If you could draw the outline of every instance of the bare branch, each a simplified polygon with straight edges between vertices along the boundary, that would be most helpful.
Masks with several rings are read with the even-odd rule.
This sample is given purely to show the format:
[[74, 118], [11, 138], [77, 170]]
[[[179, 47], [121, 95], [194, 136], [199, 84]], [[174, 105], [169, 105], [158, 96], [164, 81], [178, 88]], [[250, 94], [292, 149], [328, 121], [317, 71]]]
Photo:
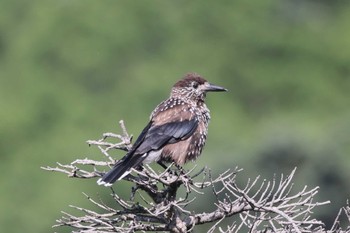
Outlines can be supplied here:
[[[350, 209], [349, 204], [340, 210], [331, 229], [326, 231], [322, 222], [312, 217], [313, 209], [318, 206], [329, 204], [329, 201], [315, 203], [314, 199], [318, 192], [318, 187], [309, 189], [306, 185], [302, 190], [295, 191], [293, 187], [293, 180], [296, 170], [292, 170], [288, 176], [281, 175], [279, 179], [275, 176], [271, 181], [259, 178], [249, 179], [243, 187], [239, 187], [236, 182], [237, 175], [241, 175], [242, 169], [237, 168], [226, 170], [213, 179], [210, 169], [204, 168], [198, 170], [196, 166], [187, 171], [170, 164], [164, 171], [159, 172], [146, 165], [140, 170], [133, 169], [132, 173], [123, 179], [132, 182], [133, 186], [130, 192], [130, 200], [122, 199], [111, 187], [111, 201], [115, 201], [115, 205], [108, 205], [106, 200], [96, 200], [84, 193], [85, 197], [96, 207], [95, 211], [71, 205], [70, 207], [80, 212], [82, 216], [76, 216], [62, 211], [63, 216], [57, 222], [56, 226], [69, 226], [77, 232], [115, 232], [156, 231], [187, 232], [191, 231], [198, 225], [212, 223], [208, 232], [294, 232], [298, 233], [307, 232], [346, 232], [339, 227], [340, 216], [345, 215], [350, 223]], [[58, 163], [56, 167], [41, 167], [45, 170], [63, 173], [69, 177], [86, 179], [100, 177], [107, 166], [112, 166], [117, 161], [109, 154], [112, 149], [124, 151], [130, 150], [132, 137], [128, 134], [124, 124], [122, 120], [119, 123], [123, 134], [104, 133], [101, 139], [86, 141], [91, 146], [96, 146], [101, 152], [103, 161], [97, 161], [86, 158], [76, 160], [67, 165]], [[208, 195], [212, 195], [216, 199], [212, 211], [197, 213], [190, 209], [193, 203], [208, 199]], [[227, 226], [222, 226], [223, 222], [234, 215], [239, 216]], [[179, 196], [179, 190], [182, 190], [183, 195]]]

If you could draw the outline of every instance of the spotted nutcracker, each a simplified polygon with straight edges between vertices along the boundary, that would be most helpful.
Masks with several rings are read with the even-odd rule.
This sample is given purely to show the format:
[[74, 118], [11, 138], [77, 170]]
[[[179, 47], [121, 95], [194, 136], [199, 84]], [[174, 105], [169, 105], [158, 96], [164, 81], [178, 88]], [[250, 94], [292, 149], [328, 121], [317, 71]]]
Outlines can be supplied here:
[[227, 91], [225, 88], [211, 84], [199, 75], [195, 73], [187, 73], [185, 77], [177, 82], [173, 87], [169, 98], [161, 103], [155, 108], [150, 117], [150, 121], [137, 139], [130, 151], [120, 160], [115, 164], [113, 168], [96, 182], [100, 185], [111, 186], [116, 180], [120, 180], [130, 173], [132, 168], [139, 167], [142, 163], [161, 162], [173, 162], [180, 166], [188, 161], [196, 159], [201, 153], [206, 141], [210, 117], [209, 110], [205, 103], [205, 99], [207, 91]]

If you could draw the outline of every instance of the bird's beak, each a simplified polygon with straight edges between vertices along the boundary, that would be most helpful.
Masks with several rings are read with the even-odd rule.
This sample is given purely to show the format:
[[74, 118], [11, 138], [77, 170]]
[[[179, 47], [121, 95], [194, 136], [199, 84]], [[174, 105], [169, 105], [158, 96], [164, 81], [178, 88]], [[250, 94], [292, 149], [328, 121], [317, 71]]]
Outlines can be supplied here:
[[219, 92], [228, 91], [227, 89], [213, 84], [211, 84], [210, 83], [206, 86], [205, 91]]

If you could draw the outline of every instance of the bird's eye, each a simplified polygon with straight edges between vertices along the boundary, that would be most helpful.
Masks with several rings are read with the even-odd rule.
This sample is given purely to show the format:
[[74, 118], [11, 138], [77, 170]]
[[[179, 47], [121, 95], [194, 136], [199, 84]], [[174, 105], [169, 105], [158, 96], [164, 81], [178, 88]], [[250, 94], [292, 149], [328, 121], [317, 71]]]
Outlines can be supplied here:
[[197, 89], [199, 85], [198, 82], [192, 82], [192, 87], [196, 89]]

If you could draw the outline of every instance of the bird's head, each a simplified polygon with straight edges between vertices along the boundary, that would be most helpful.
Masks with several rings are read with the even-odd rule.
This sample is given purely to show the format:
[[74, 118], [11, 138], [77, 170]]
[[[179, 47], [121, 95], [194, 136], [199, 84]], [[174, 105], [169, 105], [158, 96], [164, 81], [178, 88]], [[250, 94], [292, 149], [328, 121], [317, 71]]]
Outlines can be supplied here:
[[210, 91], [215, 92], [219, 92], [226, 91], [228, 90], [224, 88], [219, 86], [213, 85], [196, 73], [188, 73], [180, 80], [176, 83], [174, 85], [171, 93], [172, 97], [185, 98], [183, 99], [194, 101], [200, 101], [204, 102], [206, 95], [206, 93]]

